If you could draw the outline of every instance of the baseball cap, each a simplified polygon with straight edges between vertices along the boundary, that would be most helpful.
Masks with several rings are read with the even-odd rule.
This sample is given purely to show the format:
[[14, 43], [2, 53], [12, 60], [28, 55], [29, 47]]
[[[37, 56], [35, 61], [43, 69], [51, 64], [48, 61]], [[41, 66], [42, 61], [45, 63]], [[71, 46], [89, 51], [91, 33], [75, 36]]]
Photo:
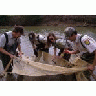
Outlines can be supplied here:
[[76, 29], [73, 27], [68, 27], [64, 30], [65, 36], [66, 37], [70, 37], [75, 31], [76, 33]]

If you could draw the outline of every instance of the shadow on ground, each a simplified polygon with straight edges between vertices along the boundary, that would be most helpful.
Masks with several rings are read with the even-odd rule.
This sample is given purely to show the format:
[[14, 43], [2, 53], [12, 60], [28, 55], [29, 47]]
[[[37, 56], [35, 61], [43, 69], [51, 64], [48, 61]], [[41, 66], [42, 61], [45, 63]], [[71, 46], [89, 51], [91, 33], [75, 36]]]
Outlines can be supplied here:
[[[4, 78], [0, 81], [76, 81], [76, 79], [75, 74], [70, 75], [66, 75], [61, 74], [57, 75], [53, 75], [39, 76], [30, 76], [18, 75], [16, 79], [16, 76], [15, 77], [11, 75], [12, 76], [8, 76], [7, 78], [2, 77]], [[18, 74], [14, 74], [16, 75]]]

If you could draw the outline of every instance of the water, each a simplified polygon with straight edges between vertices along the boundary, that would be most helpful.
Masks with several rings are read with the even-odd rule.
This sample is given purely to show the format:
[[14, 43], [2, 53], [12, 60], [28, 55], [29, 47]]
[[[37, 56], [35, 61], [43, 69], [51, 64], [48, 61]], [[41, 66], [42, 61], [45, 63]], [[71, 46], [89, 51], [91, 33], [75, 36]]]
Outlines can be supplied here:
[[[29, 41], [28, 37], [28, 33], [32, 32], [33, 30], [33, 32], [38, 34], [42, 34], [46, 36], [47, 36], [49, 32], [52, 32], [58, 37], [64, 38], [65, 36], [64, 35], [64, 31], [65, 27], [60, 27], [59, 25], [59, 27], [45, 26], [35, 26], [31, 27], [24, 27], [25, 33], [25, 38], [24, 36], [20, 37], [22, 38], [22, 46], [21, 44], [23, 52], [27, 55], [30, 56], [34, 55], [33, 54], [33, 50], [30, 42]], [[86, 34], [92, 37], [96, 40], [96, 28], [94, 27], [76, 27], [77, 31], [82, 34]], [[53, 54], [53, 48], [52, 46], [49, 50], [50, 54], [54, 55]], [[57, 54], [58, 54], [59, 50], [57, 50]]]
[[[53, 32], [56, 36], [61, 36], [62, 38], [66, 37], [64, 35], [64, 31], [65, 27], [61, 26], [63, 27], [59, 26], [59, 27], [48, 26], [32, 26], [28, 27], [24, 27], [25, 35], [26, 36], [21, 36], [21, 46], [22, 50], [25, 55], [30, 57], [33, 56], [34, 56], [33, 49], [28, 37], [28, 34], [33, 31], [33, 32], [38, 34], [42, 34], [46, 36], [47, 36], [49, 32]], [[73, 80], [71, 79], [76, 80], [71, 76], [72, 77], [68, 76], [67, 77], [61, 74], [61, 75], [50, 76], [46, 76], [32, 77], [24, 76], [23, 80], [29, 80], [27, 81], [31, 80], [35, 80], [39, 81], [42, 80], [40, 81], [51, 80]], [[86, 34], [92, 37], [96, 40], [96, 28], [94, 27], [76, 27], [77, 31], [82, 34]], [[0, 30], [1, 34], [5, 32], [6, 31], [12, 30], [12, 27], [4, 26], [6, 27], [0, 27]], [[49, 53], [53, 55], [53, 48], [52, 46], [49, 50]], [[1, 62], [0, 65], [0, 72], [2, 72], [3, 68]], [[59, 50], [58, 48], [57, 53], [58, 55]]]

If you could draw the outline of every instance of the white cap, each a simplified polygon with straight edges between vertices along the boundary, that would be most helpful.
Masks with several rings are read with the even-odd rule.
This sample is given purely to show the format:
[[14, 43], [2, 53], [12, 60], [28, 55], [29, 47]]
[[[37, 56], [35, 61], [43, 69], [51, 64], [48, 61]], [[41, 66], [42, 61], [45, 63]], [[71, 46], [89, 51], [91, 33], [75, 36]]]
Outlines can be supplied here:
[[39, 39], [41, 42], [44, 38], [44, 36], [43, 35], [39, 35]]

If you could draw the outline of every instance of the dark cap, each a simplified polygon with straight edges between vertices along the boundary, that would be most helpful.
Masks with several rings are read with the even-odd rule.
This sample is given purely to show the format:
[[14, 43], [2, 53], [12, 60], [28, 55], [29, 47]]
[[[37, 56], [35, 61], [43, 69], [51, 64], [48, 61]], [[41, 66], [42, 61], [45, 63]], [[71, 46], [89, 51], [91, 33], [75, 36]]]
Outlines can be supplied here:
[[69, 37], [72, 36], [73, 33], [76, 32], [76, 29], [72, 27], [68, 27], [64, 30], [65, 36], [65, 37]]

